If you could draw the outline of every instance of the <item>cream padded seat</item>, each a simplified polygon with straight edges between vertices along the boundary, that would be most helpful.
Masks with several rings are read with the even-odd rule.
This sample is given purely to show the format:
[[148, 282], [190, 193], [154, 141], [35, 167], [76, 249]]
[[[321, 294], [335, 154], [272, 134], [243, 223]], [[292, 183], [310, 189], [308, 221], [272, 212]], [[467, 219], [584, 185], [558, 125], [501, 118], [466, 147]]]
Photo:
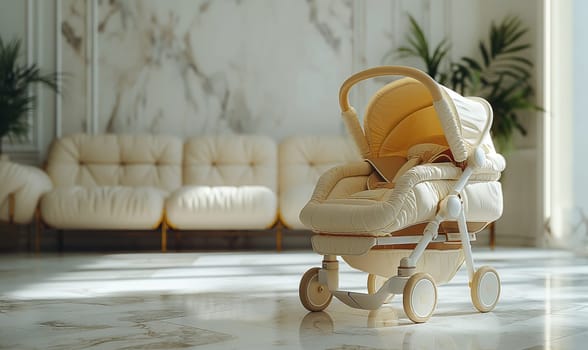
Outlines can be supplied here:
[[[300, 217], [303, 223], [316, 232], [336, 233], [342, 235], [388, 236], [396, 231], [417, 223], [425, 223], [436, 213], [439, 200], [448, 195], [452, 189], [452, 181], [459, 177], [461, 170], [450, 164], [420, 165], [412, 168], [399, 178], [395, 188], [366, 191], [366, 180], [372, 169], [367, 162], [359, 162], [336, 167], [325, 173], [319, 181], [311, 199], [301, 213]], [[502, 156], [493, 158], [489, 156], [485, 164], [472, 176], [470, 184], [466, 187], [462, 196], [465, 211], [470, 221], [477, 222], [496, 220], [502, 213], [502, 192], [498, 180], [505, 165]], [[351, 193], [351, 195], [339, 195], [342, 193]], [[358, 180], [352, 182], [347, 179]]]
[[264, 229], [273, 226], [276, 218], [276, 193], [266, 186], [186, 186], [172, 194], [166, 203], [166, 210], [168, 223], [172, 228], [181, 229]]
[[279, 182], [280, 186], [279, 209], [281, 222], [287, 227], [293, 229], [307, 229], [299, 220], [300, 211], [310, 199], [319, 178], [323, 173], [335, 166], [361, 160], [360, 156], [351, 140], [341, 136], [297, 136], [285, 139], [279, 146]]
[[22, 224], [30, 223], [33, 220], [38, 201], [41, 196], [52, 188], [52, 184], [50, 178], [40, 169], [30, 166], [21, 165], [6, 161], [0, 161], [0, 177], [1, 181], [0, 190], [0, 221]]
[[51, 149], [48, 159], [47, 172], [56, 188], [42, 197], [41, 204], [42, 219], [48, 224], [56, 228], [129, 229], [152, 229], [162, 222], [164, 203], [167, 193], [180, 187], [181, 181], [182, 141], [176, 137], [145, 135], [89, 135], [79, 134], [56, 140]]
[[187, 140], [184, 146], [183, 175], [184, 186], [170, 196], [166, 203], [166, 215], [168, 223], [172, 228], [183, 229], [265, 229], [275, 225], [277, 209], [277, 154], [275, 142], [269, 138], [260, 136], [230, 135], [232, 136], [200, 137]]
[[133, 187], [107, 186], [91, 187], [73, 186], [57, 188], [45, 195], [41, 203], [41, 210], [45, 221], [48, 225], [62, 229], [155, 229], [161, 224], [162, 220], [166, 191], [153, 187]]

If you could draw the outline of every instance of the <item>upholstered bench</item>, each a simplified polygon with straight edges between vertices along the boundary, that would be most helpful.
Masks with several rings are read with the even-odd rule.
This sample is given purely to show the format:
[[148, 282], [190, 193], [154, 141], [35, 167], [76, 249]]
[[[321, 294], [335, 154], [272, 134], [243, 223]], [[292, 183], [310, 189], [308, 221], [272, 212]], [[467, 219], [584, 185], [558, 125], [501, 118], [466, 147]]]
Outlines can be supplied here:
[[166, 202], [166, 218], [170, 227], [178, 229], [244, 229], [257, 230], [271, 228], [277, 220], [277, 155], [275, 142], [268, 138], [247, 136], [232, 136], [230, 137], [205, 137], [189, 139], [184, 146], [183, 175], [183, 186], [172, 193]]
[[168, 230], [180, 231], [227, 231], [239, 235], [241, 230], [260, 231], [276, 227], [276, 246], [280, 250], [282, 234], [281, 227], [298, 230], [306, 228], [298, 220], [299, 212], [311, 196], [319, 176], [333, 166], [361, 159], [351, 142], [341, 136], [302, 136], [286, 138], [278, 147], [272, 139], [263, 136], [231, 135], [192, 137], [184, 141], [176, 137], [157, 135], [121, 135], [115, 134], [97, 135], [77, 134], [54, 140], [48, 155], [46, 173], [39, 169], [10, 163], [0, 164], [0, 177], [3, 181], [0, 191], [0, 221], [31, 222], [40, 197], [39, 212], [45, 226], [59, 230], [160, 230], [162, 250], [166, 250]]
[[232, 230], [265, 229], [273, 226], [277, 217], [277, 148], [275, 142], [268, 138], [259, 136], [230, 135], [211, 137], [195, 137], [184, 142], [176, 137], [148, 135], [94, 135], [78, 134], [56, 140], [52, 146], [47, 161], [47, 172], [55, 187], [43, 196], [40, 203], [40, 209], [43, 222], [50, 227], [60, 230], [78, 229], [107, 230], [150, 230], [161, 228], [162, 236], [162, 250], [166, 250], [167, 226], [179, 230]]
[[93, 135], [79, 134], [56, 140], [52, 146], [47, 161], [47, 172], [54, 185], [54, 189], [42, 197], [40, 207], [43, 221], [51, 227], [59, 229], [85, 229], [108, 230], [130, 229], [137, 230], [158, 228], [162, 224], [165, 201], [169, 193], [181, 186], [182, 141], [176, 137], [144, 135]]

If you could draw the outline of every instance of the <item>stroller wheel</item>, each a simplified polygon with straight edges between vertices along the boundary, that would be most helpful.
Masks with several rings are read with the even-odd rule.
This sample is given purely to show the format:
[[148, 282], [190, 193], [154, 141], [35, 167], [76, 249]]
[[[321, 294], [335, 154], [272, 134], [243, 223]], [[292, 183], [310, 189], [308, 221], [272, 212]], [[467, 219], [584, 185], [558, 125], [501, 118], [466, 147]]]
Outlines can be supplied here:
[[[372, 274], [368, 274], [367, 283], [367, 289], [369, 294], [375, 294], [387, 280], [386, 278], [378, 275]], [[385, 303], [389, 302], [394, 296], [394, 294], [390, 294], [390, 296], [386, 298]]]
[[495, 269], [489, 266], [481, 266], [474, 274], [471, 286], [471, 296], [472, 302], [478, 311], [483, 312], [488, 312], [494, 309], [499, 299], [501, 288], [499, 275]]
[[404, 311], [411, 320], [416, 323], [422, 323], [427, 321], [431, 316], [436, 306], [437, 298], [437, 289], [434, 280], [429, 274], [423, 273], [414, 273], [408, 280], [403, 290], [403, 301]]
[[299, 289], [299, 295], [301, 303], [307, 310], [315, 312], [324, 310], [330, 303], [332, 299], [332, 294], [328, 289], [328, 287], [319, 283], [318, 276], [320, 268], [314, 267], [305, 272], [300, 282]]

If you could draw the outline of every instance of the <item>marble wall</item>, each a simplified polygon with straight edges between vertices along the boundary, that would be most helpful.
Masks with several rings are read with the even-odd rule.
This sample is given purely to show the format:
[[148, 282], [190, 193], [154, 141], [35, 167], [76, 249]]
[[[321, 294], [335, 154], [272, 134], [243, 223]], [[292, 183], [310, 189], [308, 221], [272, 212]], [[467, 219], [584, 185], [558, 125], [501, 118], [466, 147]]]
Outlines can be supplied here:
[[[414, 15], [423, 25], [433, 42], [452, 35], [457, 27], [463, 40], [476, 39], [477, 31], [472, 29], [465, 34], [451, 19], [451, 12], [463, 7], [462, 1], [403, 0], [391, 1], [331, 0], [280, 1], [266, 0], [171, 0], [167, 1], [147, 0], [60, 0], [62, 67], [69, 77], [59, 129], [62, 135], [77, 132], [134, 132], [167, 133], [182, 136], [217, 133], [254, 133], [270, 135], [278, 139], [295, 134], [339, 134], [345, 131], [339, 117], [337, 93], [342, 81], [353, 72], [375, 65], [406, 62], [383, 61], [387, 52], [405, 42], [408, 14]], [[352, 101], [363, 105], [375, 90], [389, 80], [380, 80], [364, 83], [353, 92]]]
[[350, 0], [318, 0], [277, 2], [272, 0], [195, 1], [191, 0], [158, 1], [154, 0], [100, 1], [96, 3], [74, 0], [63, 0], [63, 18], [61, 26], [63, 58], [63, 68], [70, 77], [63, 103], [62, 132], [135, 132], [168, 133], [185, 137], [190, 135], [218, 133], [254, 133], [272, 135], [277, 138], [298, 133], [339, 133], [342, 129], [337, 110], [337, 93], [341, 80], [352, 72], [353, 4]]

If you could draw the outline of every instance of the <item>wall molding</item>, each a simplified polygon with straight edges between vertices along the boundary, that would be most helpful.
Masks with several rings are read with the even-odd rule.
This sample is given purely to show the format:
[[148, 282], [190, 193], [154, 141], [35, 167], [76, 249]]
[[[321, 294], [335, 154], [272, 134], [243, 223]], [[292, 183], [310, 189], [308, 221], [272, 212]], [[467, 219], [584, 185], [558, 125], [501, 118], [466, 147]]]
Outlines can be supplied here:
[[[99, 71], [98, 56], [99, 52], [98, 39], [98, 8], [99, 0], [89, 0], [84, 3], [85, 14], [83, 18], [85, 25], [84, 30], [86, 39], [83, 49], [84, 53], [85, 73], [84, 71], [86, 81], [85, 90], [85, 127], [82, 132], [90, 134], [95, 134], [99, 132], [99, 98], [98, 94], [99, 84]], [[63, 0], [55, 0], [55, 7], [54, 11], [55, 19], [55, 70], [58, 72], [63, 72], [63, 35], [62, 30], [64, 9], [63, 8], [64, 4]], [[63, 93], [56, 96], [55, 103], [55, 116], [54, 120], [55, 126], [55, 132], [54, 137], [59, 138], [63, 136]], [[61, 87], [63, 82], [62, 75], [58, 79]]]
[[98, 43], [98, 0], [92, 0], [91, 3], [90, 19], [91, 31], [91, 60], [90, 64], [91, 68], [91, 97], [90, 101], [91, 115], [91, 130], [92, 134], [98, 133], [98, 98], [99, 100], [98, 91], [99, 86], [98, 73], [98, 54], [99, 50]]
[[393, 42], [391, 47], [399, 47], [401, 40], [400, 33], [404, 32], [402, 28], [402, 21], [400, 16], [402, 12], [401, 7], [401, 1], [395, 1], [393, 2], [391, 18], [393, 24], [392, 33]]
[[[366, 45], [365, 47], [366, 37], [366, 23], [365, 19], [366, 15], [366, 1], [353, 1], [353, 22], [352, 45], [352, 70], [351, 74], [353, 74], [364, 69], [366, 64], [365, 59]], [[364, 105], [365, 101], [365, 90], [364, 86], [360, 84], [351, 91], [350, 98], [351, 104], [355, 106]], [[342, 129], [345, 129], [344, 124]]]
[[[445, 12], [444, 15], [444, 36], [451, 39], [453, 31], [453, 24], [452, 20], [453, 16], [453, 0], [444, 0], [443, 8]], [[454, 47], [450, 45], [448, 55], [451, 62], [455, 62], [456, 60]]]
[[58, 83], [62, 90], [60, 94], [55, 94], [55, 117], [54, 122], [55, 138], [60, 138], [62, 135], [62, 116], [63, 82], [61, 73], [62, 71], [62, 52], [61, 48], [62, 44], [61, 28], [62, 22], [62, 0], [55, 0], [55, 71], [60, 73], [58, 76]]
[[[27, 154], [39, 153], [39, 143], [38, 139], [39, 131], [39, 111], [42, 107], [42, 99], [38, 99], [36, 109], [27, 113], [27, 122], [31, 127], [23, 142], [12, 142], [8, 139], [4, 139], [3, 146], [4, 152], [15, 154], [29, 153]], [[35, 27], [35, 20], [38, 20], [38, 11], [35, 11], [35, 7], [39, 4], [38, 0], [27, 0], [25, 6], [24, 20], [25, 24], [25, 40], [23, 48], [26, 50], [25, 55], [25, 61], [28, 66], [35, 62], [36, 58], [38, 62], [39, 49], [35, 55], [35, 44], [38, 44], [39, 39], [37, 34], [39, 26]], [[39, 87], [35, 88], [30, 88], [28, 92], [29, 96], [33, 96], [33, 89], [38, 93]]]
[[[26, 5], [26, 65], [29, 66], [33, 63], [34, 46], [33, 45], [33, 15], [34, 11], [33, 6], [33, 0], [27, 0]], [[32, 126], [27, 137], [29, 146], [33, 144], [32, 141], [34, 132], [33, 131], [35, 127], [34, 123], [36, 119], [34, 116], [35, 112], [32, 110], [27, 113], [27, 121], [30, 126]], [[32, 95], [32, 89], [29, 87], [28, 92], [29, 97], [33, 96]], [[41, 107], [38, 104], [37, 107]], [[39, 102], [37, 99], [37, 103]]]
[[93, 94], [92, 87], [93, 87], [92, 80], [93, 75], [91, 62], [93, 62], [92, 55], [92, 40], [93, 36], [92, 15], [93, 1], [85, 1], [85, 36], [88, 40], [85, 40], [85, 52], [84, 57], [85, 61], [86, 95], [85, 113], [86, 113], [85, 133], [91, 133], [93, 124], [92, 107], [92, 98]]
[[[34, 139], [32, 140], [36, 151], [40, 153], [41, 142], [42, 138], [42, 130], [44, 130], [44, 125], [42, 116], [45, 112], [45, 100], [43, 97], [46, 90], [39, 83], [36, 85], [37, 107], [35, 110], [35, 124], [32, 129], [34, 133]], [[38, 0], [35, 0], [35, 13], [34, 15], [36, 27], [35, 34], [35, 51], [36, 61], [40, 67], [43, 60], [42, 53], [44, 51], [43, 40], [41, 40], [43, 23], [44, 23], [41, 13], [44, 13], [43, 9], [46, 2]]]

